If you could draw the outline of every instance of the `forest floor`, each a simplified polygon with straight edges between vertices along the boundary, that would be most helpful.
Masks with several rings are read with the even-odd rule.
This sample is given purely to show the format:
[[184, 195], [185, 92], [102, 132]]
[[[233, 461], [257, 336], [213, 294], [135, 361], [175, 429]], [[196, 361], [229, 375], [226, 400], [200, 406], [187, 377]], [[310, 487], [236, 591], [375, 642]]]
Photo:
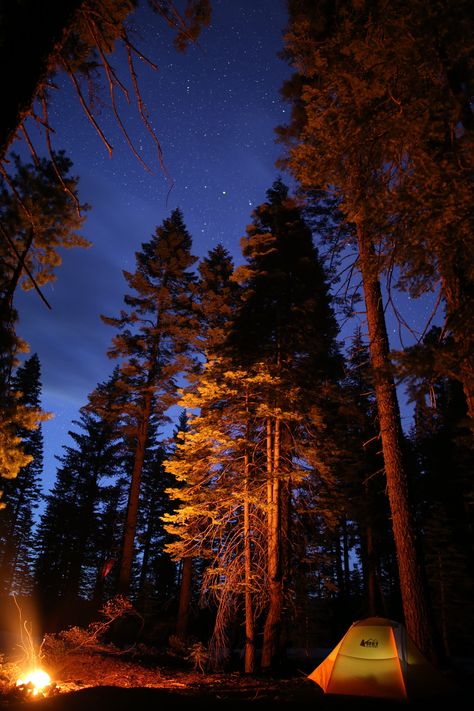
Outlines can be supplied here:
[[[36, 711], [153, 711], [158, 708], [187, 709], [202, 707], [228, 709], [271, 708], [275, 711], [305, 706], [313, 711], [338, 711], [345, 709], [372, 711], [396, 711], [401, 708], [428, 709], [433, 707], [433, 700], [406, 703], [363, 697], [325, 695], [319, 686], [306, 677], [310, 670], [294, 668], [285, 676], [248, 675], [241, 672], [205, 673], [180, 663], [174, 663], [145, 660], [132, 656], [127, 657], [94, 651], [66, 655], [57, 665], [53, 682], [46, 696], [27, 697], [26, 692], [13, 688], [0, 690], [0, 711], [31, 711], [33, 703]], [[437, 700], [444, 706], [455, 704], [457, 711], [470, 708], [474, 691], [472, 674], [464, 673], [456, 678], [449, 696]]]

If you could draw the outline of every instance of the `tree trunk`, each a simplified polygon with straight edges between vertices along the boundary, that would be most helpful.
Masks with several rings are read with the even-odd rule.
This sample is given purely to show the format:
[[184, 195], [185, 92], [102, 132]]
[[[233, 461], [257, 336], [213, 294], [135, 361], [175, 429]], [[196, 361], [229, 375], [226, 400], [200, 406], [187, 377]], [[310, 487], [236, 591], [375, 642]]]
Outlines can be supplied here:
[[193, 559], [190, 557], [185, 557], [181, 562], [182, 566], [179, 599], [179, 604], [176, 628], [176, 634], [181, 640], [185, 640], [187, 635], [192, 585], [192, 563]]
[[151, 506], [148, 513], [144, 538], [143, 552], [141, 564], [137, 595], [138, 599], [145, 603], [146, 597], [146, 583], [151, 552], [151, 546], [153, 522], [153, 511]]
[[245, 658], [244, 668], [245, 673], [254, 673], [255, 669], [255, 636], [252, 591], [252, 571], [251, 540], [250, 511], [250, 506], [248, 493], [249, 485], [249, 459], [248, 454], [245, 454], [245, 481], [244, 504], [244, 549], [245, 571]]
[[362, 230], [362, 225], [358, 222], [357, 229], [360, 268], [362, 276], [370, 344], [370, 352], [375, 382], [375, 391], [377, 404], [388, 493], [399, 572], [401, 593], [406, 626], [408, 633], [419, 648], [431, 660], [435, 661], [434, 643], [423, 581], [417, 559], [417, 547], [414, 523], [409, 505], [407, 474], [403, 451], [404, 447], [399, 408], [394, 380], [390, 370], [390, 349], [386, 327], [380, 283], [373, 267], [374, 253], [372, 244]]
[[343, 539], [342, 537], [343, 549], [343, 565], [344, 587], [344, 596], [347, 601], [350, 597], [351, 592], [350, 575], [350, 568], [349, 547], [348, 534], [347, 519], [345, 515], [342, 524], [342, 531]]
[[267, 470], [270, 475], [268, 486], [268, 565], [269, 607], [264, 627], [264, 631], [261, 668], [269, 670], [274, 664], [279, 650], [279, 640], [281, 625], [282, 597], [282, 586], [280, 558], [280, 492], [279, 482], [280, 450], [280, 421], [275, 418], [272, 444], [271, 419], [268, 417], [267, 430], [267, 454], [270, 453], [270, 461], [267, 460]]
[[137, 522], [141, 477], [145, 456], [148, 428], [151, 411], [151, 395], [146, 395], [141, 418], [137, 434], [137, 441], [131, 482], [130, 487], [124, 531], [123, 537], [118, 585], [118, 592], [122, 595], [127, 596], [130, 589], [135, 537]]
[[[252, 592], [252, 551], [249, 492], [250, 484], [250, 465], [248, 452], [246, 451], [244, 457], [244, 535], [245, 595], [245, 654], [244, 667], [245, 673], [255, 673], [255, 633], [253, 603]], [[249, 394], [247, 385], [246, 392], [246, 436], [248, 444], [250, 435], [249, 412]]]
[[373, 537], [373, 531], [371, 526], [369, 523], [366, 527], [365, 535], [366, 549], [366, 583], [367, 599], [369, 615], [377, 615], [378, 613], [377, 607], [376, 584], [377, 579], [376, 572], [376, 562]]

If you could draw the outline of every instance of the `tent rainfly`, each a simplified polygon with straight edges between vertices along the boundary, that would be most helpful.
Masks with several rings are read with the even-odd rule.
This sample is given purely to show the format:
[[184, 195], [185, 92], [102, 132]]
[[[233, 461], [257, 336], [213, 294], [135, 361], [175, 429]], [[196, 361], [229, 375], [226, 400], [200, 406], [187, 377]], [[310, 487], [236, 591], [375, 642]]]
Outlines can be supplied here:
[[358, 696], [378, 697], [403, 701], [426, 698], [446, 692], [443, 681], [439, 674], [418, 649], [409, 637], [403, 625], [392, 620], [380, 617], [371, 617], [353, 623], [340, 641], [323, 661], [308, 677], [315, 682], [328, 694], [342, 694]]

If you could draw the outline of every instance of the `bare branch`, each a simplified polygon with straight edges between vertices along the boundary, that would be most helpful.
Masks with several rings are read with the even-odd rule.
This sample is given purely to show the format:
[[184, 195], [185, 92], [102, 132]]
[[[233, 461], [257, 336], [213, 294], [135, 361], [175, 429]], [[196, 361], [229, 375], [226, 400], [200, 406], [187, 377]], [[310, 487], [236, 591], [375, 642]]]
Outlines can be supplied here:
[[90, 17], [89, 13], [83, 12], [86, 21], [97, 46], [108, 81], [110, 98], [113, 112], [121, 130], [131, 150], [137, 159], [148, 172], [153, 173], [150, 168], [141, 157], [137, 151], [130, 138], [117, 109], [115, 98], [115, 87], [118, 86], [121, 88], [125, 95], [127, 102], [130, 103], [129, 95], [127, 90], [119, 80], [113, 68], [108, 61], [102, 49], [102, 44], [96, 32], [97, 27]]
[[130, 72], [132, 79], [140, 115], [150, 135], [156, 146], [159, 163], [165, 175], [171, 180], [165, 165], [164, 162], [161, 146], [152, 127], [149, 122], [146, 108], [142, 100], [139, 88], [130, 45], [126, 44], [128, 61]]
[[46, 141], [51, 162], [59, 181], [63, 188], [69, 195], [73, 201], [76, 207], [76, 211], [79, 217], [80, 215], [80, 204], [77, 197], [65, 182], [60, 170], [57, 165], [51, 143], [50, 132], [48, 123], [47, 104], [43, 91], [40, 96], [40, 99], [44, 114], [46, 129]]
[[109, 153], [109, 156], [112, 157], [113, 149], [109, 142], [107, 140], [103, 132], [97, 123], [86, 102], [83, 96], [78, 82], [70, 65], [65, 58], [61, 55], [60, 60], [64, 67], [73, 84], [82, 106], [88, 118], [96, 130], [98, 134], [104, 143]]
[[40, 161], [35, 149], [28, 134], [24, 125], [23, 123], [20, 128], [22, 132], [31, 154], [36, 167], [39, 167]]

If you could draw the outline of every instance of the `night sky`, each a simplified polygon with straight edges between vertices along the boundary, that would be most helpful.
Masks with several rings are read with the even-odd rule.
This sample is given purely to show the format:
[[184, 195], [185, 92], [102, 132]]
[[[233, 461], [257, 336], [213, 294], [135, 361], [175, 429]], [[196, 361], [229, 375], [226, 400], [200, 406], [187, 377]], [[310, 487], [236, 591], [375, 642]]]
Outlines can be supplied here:
[[[56, 282], [43, 290], [53, 310], [49, 311], [33, 291], [15, 297], [20, 317], [17, 333], [29, 342], [31, 353], [37, 352], [42, 366], [43, 408], [56, 416], [43, 425], [45, 448], [45, 490], [53, 483], [57, 464], [55, 458], [70, 441], [67, 433], [90, 392], [110, 375], [115, 363], [105, 355], [115, 330], [101, 322], [100, 314], [117, 316], [128, 288], [121, 270], [135, 270], [135, 253], [174, 208], [180, 207], [193, 241], [193, 253], [200, 258], [221, 241], [237, 262], [241, 261], [240, 242], [255, 206], [264, 201], [266, 192], [279, 173], [274, 163], [283, 151], [275, 142], [274, 127], [289, 120], [289, 108], [280, 98], [279, 91], [285, 78], [290, 77], [290, 68], [278, 55], [286, 22], [285, 0], [212, 0], [213, 18], [210, 28], [204, 30], [198, 43], [180, 54], [172, 47], [172, 34], [158, 17], [144, 7], [134, 16], [135, 32], [131, 35], [134, 45], [159, 67], [155, 72], [146, 62], [138, 62], [140, 90], [162, 150], [168, 178], [157, 162], [156, 149], [137, 112], [122, 105], [124, 121], [138, 151], [154, 172], [148, 173], [129, 149], [111, 112], [104, 107], [96, 117], [114, 149], [111, 158], [82, 110], [67, 77], [58, 76], [49, 119], [56, 130], [54, 148], [64, 148], [73, 162], [73, 174], [79, 176], [79, 199], [92, 205], [81, 233], [93, 243], [92, 248], [64, 251]], [[131, 85], [124, 54], [110, 57], [121, 78]], [[408, 318], [418, 318], [408, 303]], [[284, 181], [291, 185], [289, 176], [280, 174]], [[108, 105], [108, 95], [104, 93], [104, 104]]]

